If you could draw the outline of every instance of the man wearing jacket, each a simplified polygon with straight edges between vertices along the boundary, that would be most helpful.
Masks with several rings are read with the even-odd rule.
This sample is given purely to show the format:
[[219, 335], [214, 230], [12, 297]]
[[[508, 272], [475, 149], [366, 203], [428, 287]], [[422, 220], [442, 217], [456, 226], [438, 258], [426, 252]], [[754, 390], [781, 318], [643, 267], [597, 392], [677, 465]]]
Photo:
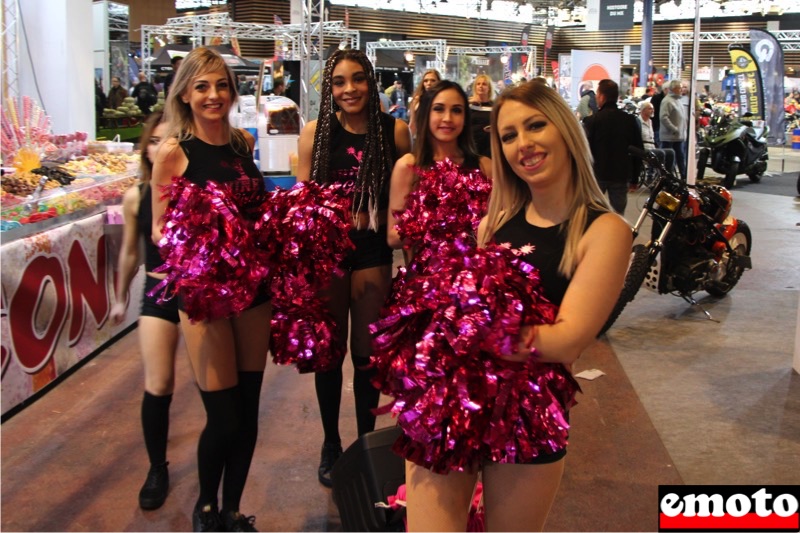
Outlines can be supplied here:
[[681, 100], [682, 92], [682, 82], [676, 79], [669, 82], [669, 92], [662, 102], [659, 113], [660, 123], [660, 144], [662, 149], [673, 149], [675, 153], [677, 166], [682, 178], [686, 180], [686, 154], [684, 146], [687, 134], [687, 123], [683, 104]]
[[627, 152], [630, 145], [643, 149], [641, 130], [636, 117], [621, 110], [617, 106], [619, 91], [617, 83], [609, 79], [599, 81], [596, 98], [599, 111], [583, 120], [594, 161], [595, 176], [602, 191], [607, 193], [612, 207], [619, 215], [624, 215], [629, 185], [637, 184], [642, 163], [640, 159], [632, 156]]

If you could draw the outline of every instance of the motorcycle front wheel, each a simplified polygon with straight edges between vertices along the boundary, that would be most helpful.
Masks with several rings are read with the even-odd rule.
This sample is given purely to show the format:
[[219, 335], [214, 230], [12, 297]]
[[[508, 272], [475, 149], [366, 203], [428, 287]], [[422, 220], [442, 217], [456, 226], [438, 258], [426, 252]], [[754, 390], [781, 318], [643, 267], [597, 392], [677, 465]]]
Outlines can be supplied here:
[[[710, 282], [705, 288], [708, 293], [713, 296], [720, 297], [725, 296], [738, 282], [743, 272], [743, 268], [735, 264], [732, 255], [726, 252], [722, 260], [726, 269], [726, 273], [723, 279], [717, 282]], [[730, 240], [730, 244], [734, 254], [749, 256], [752, 244], [751, 232], [745, 222], [739, 220], [737, 231]]]
[[621, 293], [609, 317], [597, 336], [603, 335], [613, 325], [629, 302], [633, 300], [636, 294], [645, 280], [649, 272], [652, 262], [649, 249], [643, 245], [640, 244], [633, 247], [630, 264]]
[[729, 168], [724, 177], [723, 186], [728, 189], [732, 189], [735, 185], [736, 179], [739, 169], [739, 164], [736, 162], [732, 162]]

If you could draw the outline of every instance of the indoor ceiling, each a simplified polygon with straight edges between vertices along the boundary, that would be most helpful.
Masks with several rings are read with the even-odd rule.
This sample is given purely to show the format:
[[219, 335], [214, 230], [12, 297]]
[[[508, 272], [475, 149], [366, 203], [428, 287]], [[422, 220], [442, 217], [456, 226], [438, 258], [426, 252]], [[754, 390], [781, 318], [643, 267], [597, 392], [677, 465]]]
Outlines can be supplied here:
[[[444, 15], [539, 24], [571, 24], [582, 23], [585, 17], [587, 0], [381, 0], [380, 9]], [[701, 18], [741, 16], [750, 14], [777, 15], [789, 12], [800, 13], [800, 2], [796, 0], [700, 0]], [[693, 19], [695, 15], [695, 0], [654, 0], [655, 9], [654, 20], [680, 20]], [[379, 9], [377, 0], [330, 0], [332, 4], [355, 7]], [[642, 0], [634, 0], [634, 21], [639, 22], [642, 18]]]

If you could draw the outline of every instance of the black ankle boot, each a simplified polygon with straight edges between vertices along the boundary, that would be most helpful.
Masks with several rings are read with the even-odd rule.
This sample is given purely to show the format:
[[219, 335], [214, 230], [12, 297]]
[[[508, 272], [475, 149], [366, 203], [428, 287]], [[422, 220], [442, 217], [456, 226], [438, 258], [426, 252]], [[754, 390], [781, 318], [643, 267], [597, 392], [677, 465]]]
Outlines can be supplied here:
[[193, 532], [211, 532], [226, 531], [222, 523], [220, 515], [216, 506], [215, 506], [209, 504], [202, 507], [196, 507], [192, 515]]
[[230, 532], [253, 532], [257, 531], [254, 526], [255, 520], [255, 516], [247, 516], [243, 515], [237, 511], [229, 511], [227, 512], [223, 510], [221, 514], [222, 522], [225, 531]]
[[321, 459], [318, 471], [318, 478], [321, 484], [327, 487], [332, 487], [331, 471], [335, 463], [343, 453], [340, 443], [324, 443], [321, 452]]
[[147, 510], [152, 510], [157, 509], [162, 506], [167, 496], [169, 486], [168, 461], [160, 465], [152, 465], [148, 473], [146, 480], [139, 493], [139, 504], [142, 509]]

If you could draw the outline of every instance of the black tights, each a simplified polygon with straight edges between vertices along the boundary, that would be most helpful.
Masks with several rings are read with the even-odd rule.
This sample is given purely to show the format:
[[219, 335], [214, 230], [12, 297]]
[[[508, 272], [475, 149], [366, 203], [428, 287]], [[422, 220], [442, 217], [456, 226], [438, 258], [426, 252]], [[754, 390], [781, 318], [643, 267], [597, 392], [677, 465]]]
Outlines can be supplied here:
[[200, 481], [200, 496], [197, 503], [198, 509], [209, 504], [216, 508], [218, 491], [221, 480], [223, 485], [222, 506], [223, 511], [238, 511], [243, 491], [257, 440], [259, 403], [263, 372], [238, 372], [238, 385], [231, 388], [218, 391], [200, 391], [207, 416], [207, 423], [201, 434], [198, 446], [198, 466]]
[[[315, 374], [315, 386], [322, 420], [325, 443], [341, 443], [338, 427], [343, 379], [342, 366], [329, 372]], [[375, 373], [374, 368], [366, 368], [369, 362], [369, 358], [353, 356], [352, 359], [354, 367], [354, 393], [358, 436], [374, 430], [376, 417], [371, 411], [378, 406], [380, 391], [372, 385], [371, 380]]]

